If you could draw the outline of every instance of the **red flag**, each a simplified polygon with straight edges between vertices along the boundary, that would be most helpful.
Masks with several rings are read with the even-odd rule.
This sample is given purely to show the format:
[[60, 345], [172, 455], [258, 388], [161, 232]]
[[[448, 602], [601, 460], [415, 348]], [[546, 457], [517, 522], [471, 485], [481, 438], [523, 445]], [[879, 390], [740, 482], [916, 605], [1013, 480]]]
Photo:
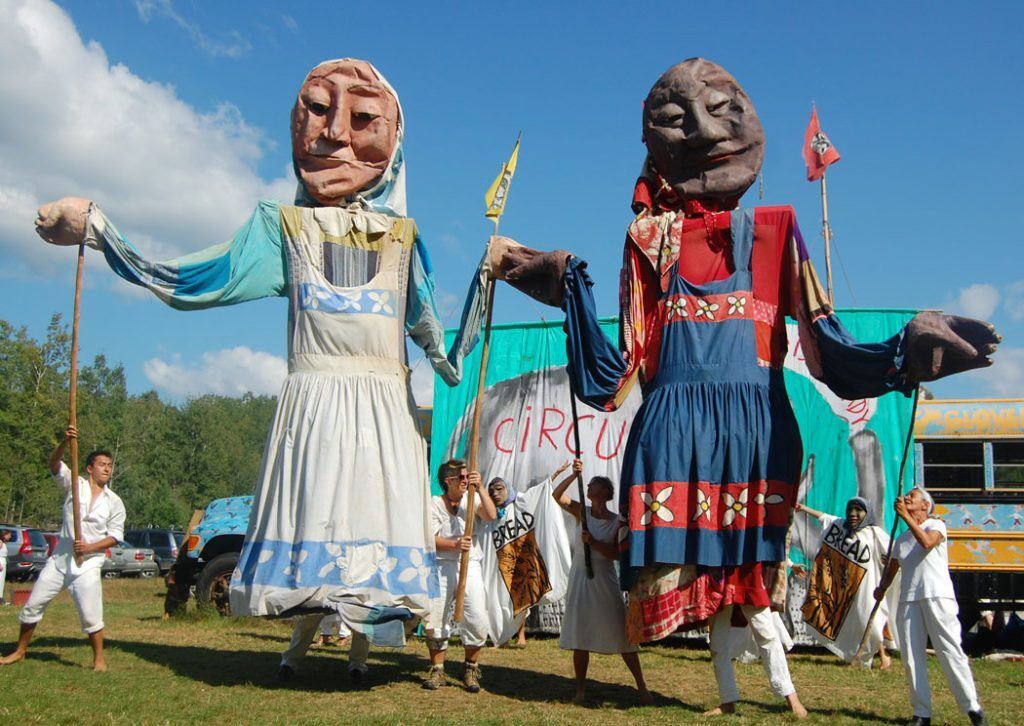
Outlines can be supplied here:
[[817, 115], [816, 108], [812, 107], [812, 114], [805, 135], [805, 141], [803, 149], [803, 154], [807, 168], [807, 181], [815, 181], [822, 177], [827, 167], [840, 160], [840, 155], [827, 136], [820, 128], [819, 120]]

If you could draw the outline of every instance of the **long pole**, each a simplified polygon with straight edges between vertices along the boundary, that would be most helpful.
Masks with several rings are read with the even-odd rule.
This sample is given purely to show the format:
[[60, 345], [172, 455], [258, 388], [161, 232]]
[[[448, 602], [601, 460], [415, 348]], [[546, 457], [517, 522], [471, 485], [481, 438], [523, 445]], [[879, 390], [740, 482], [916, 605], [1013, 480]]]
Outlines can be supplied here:
[[[582, 472], [576, 472], [580, 510], [581, 533], [588, 533], [588, 527], [586, 513], [586, 500]], [[581, 455], [581, 447], [578, 420], [578, 415], [575, 395], [571, 388], [570, 381], [570, 396], [575, 448], [577, 458]], [[587, 579], [593, 579], [593, 571], [590, 545], [584, 543], [584, 554]]]
[[[914, 392], [912, 411], [899, 472], [898, 483], [898, 498], [903, 496], [903, 479], [910, 448], [912, 442], [918, 402], [919, 386]], [[858, 662], [868, 639], [874, 618], [881, 605], [881, 598], [875, 602], [868, 619], [864, 632], [853, 660], [854, 663]], [[890, 540], [884, 560], [888, 564], [894, 547], [896, 530], [900, 520], [900, 516], [896, 515], [890, 532]]]
[[823, 223], [823, 230], [826, 270], [826, 275], [827, 293], [830, 304], [834, 305], [834, 300], [832, 274], [830, 248], [832, 235], [830, 225], [828, 219], [828, 201], [827, 194], [826, 173], [823, 171], [821, 179], [821, 192]]
[[[484, 339], [481, 355], [477, 391], [474, 406], [474, 412], [471, 428], [467, 468], [471, 471], [478, 471], [479, 428], [485, 384], [485, 379], [489, 352], [495, 281], [493, 274], [488, 274], [486, 306], [484, 328]], [[457, 623], [462, 621], [466, 586], [471, 551], [463, 550], [460, 556], [460, 567], [454, 614], [454, 618]], [[467, 494], [465, 536], [472, 541], [475, 517], [475, 491], [471, 486]], [[495, 219], [495, 237], [498, 230], [498, 219]]]
[[[84, 241], [79, 246], [77, 265], [73, 314], [72, 341], [70, 360], [69, 405], [69, 427], [77, 427], [77, 389], [79, 336], [81, 295], [85, 249]], [[70, 440], [71, 478], [71, 487], [73, 514], [73, 532], [76, 542], [82, 539], [79, 487], [79, 472], [78, 441], [77, 435]], [[77, 564], [81, 566], [83, 558], [76, 553], [74, 557]]]

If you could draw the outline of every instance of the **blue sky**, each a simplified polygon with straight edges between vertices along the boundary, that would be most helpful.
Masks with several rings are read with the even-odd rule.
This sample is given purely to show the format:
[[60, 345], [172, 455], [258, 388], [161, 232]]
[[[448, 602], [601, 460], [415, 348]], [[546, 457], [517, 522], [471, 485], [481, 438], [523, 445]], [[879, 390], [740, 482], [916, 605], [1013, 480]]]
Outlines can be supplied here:
[[[569, 249], [590, 260], [601, 314], [615, 313], [618, 270], [633, 181], [643, 158], [640, 130], [641, 100], [663, 70], [686, 57], [705, 56], [729, 68], [752, 98], [767, 134], [764, 204], [793, 204], [822, 274], [819, 187], [805, 182], [800, 148], [812, 100], [843, 159], [829, 174], [830, 207], [839, 260], [833, 267], [841, 306], [939, 308], [987, 317], [997, 324], [1005, 339], [996, 367], [933, 386], [939, 396], [1024, 396], [1024, 280], [1016, 219], [1023, 152], [1014, 131], [1020, 120], [1024, 13], [1017, 4], [957, 5], [946, 3], [752, 4], [724, 13], [690, 3], [584, 3], [446, 4], [442, 10], [425, 3], [345, 4], [160, 2], [52, 3], [45, 0], [0, 0], [0, 317], [42, 335], [51, 312], [71, 313], [74, 254], [42, 245], [31, 229], [38, 203], [73, 193], [95, 199], [128, 237], [154, 258], [183, 254], [226, 239], [263, 195], [289, 199], [293, 191], [287, 118], [301, 79], [320, 60], [348, 55], [372, 60], [398, 91], [407, 117], [408, 204], [435, 258], [443, 312], [454, 315], [491, 226], [483, 217], [482, 195], [521, 128], [524, 145], [501, 231], [532, 247]], [[280, 299], [197, 313], [176, 313], [111, 276], [97, 254], [90, 256], [83, 313], [82, 354], [124, 362], [132, 391], [155, 389], [172, 400], [201, 393], [273, 392], [283, 372], [286, 304]], [[502, 322], [558, 315], [503, 288], [497, 296], [495, 320]], [[743, 203], [757, 205], [756, 187]], [[418, 368], [418, 389], [428, 383]]]

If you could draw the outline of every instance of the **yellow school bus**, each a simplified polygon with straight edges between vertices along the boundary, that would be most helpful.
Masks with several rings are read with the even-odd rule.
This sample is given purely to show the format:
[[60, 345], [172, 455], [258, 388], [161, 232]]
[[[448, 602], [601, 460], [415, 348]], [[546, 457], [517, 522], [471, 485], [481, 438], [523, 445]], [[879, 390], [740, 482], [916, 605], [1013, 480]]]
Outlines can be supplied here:
[[915, 481], [931, 493], [936, 503], [936, 515], [945, 521], [949, 532], [950, 567], [962, 609], [1020, 609], [1024, 599], [1024, 399], [995, 399], [921, 400], [915, 422]]

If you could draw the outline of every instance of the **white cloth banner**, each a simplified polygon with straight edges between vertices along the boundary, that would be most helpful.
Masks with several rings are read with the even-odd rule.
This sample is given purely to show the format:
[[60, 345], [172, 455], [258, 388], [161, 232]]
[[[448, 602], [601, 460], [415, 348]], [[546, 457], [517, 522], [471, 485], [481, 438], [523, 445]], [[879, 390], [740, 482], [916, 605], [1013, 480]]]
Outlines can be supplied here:
[[483, 552], [482, 565], [487, 604], [489, 638], [497, 645], [503, 644], [516, 634], [531, 606], [559, 601], [565, 594], [570, 563], [570, 545], [563, 512], [551, 496], [553, 485], [548, 479], [524, 492], [519, 492], [515, 500], [506, 507], [503, 515], [481, 527], [479, 543]]

